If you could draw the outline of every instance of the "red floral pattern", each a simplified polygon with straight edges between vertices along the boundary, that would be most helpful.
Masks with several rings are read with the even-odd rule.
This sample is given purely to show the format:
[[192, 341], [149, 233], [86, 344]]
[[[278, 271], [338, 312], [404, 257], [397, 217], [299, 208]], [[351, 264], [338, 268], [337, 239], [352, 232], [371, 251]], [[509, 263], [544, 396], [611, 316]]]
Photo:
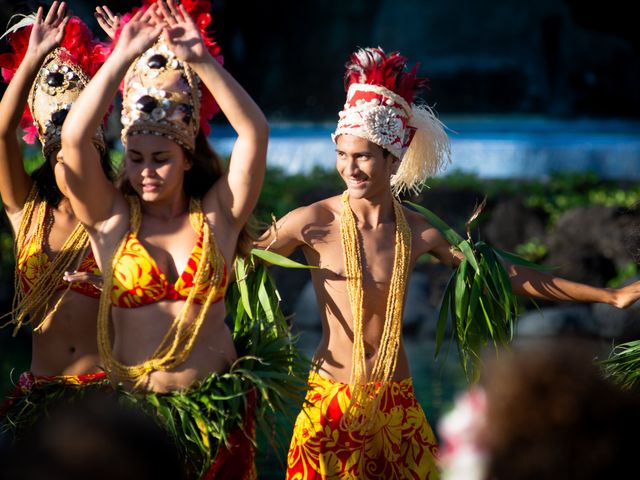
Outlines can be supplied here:
[[[134, 308], [165, 300], [185, 300], [194, 286], [194, 281], [202, 255], [202, 234], [194, 247], [185, 269], [174, 284], [169, 283], [151, 256], [135, 235], [130, 233], [114, 269], [112, 293], [112, 303], [116, 306], [124, 308]], [[227, 283], [227, 274], [226, 265], [219, 285], [211, 285], [213, 271], [210, 262], [206, 262], [203, 274], [203, 281], [195, 295], [195, 303], [203, 303], [210, 289], [215, 287], [217, 291], [212, 302], [218, 302], [225, 294]]]
[[[48, 275], [49, 269], [51, 265], [51, 260], [32, 236], [20, 249], [18, 253], [17, 264], [17, 272], [19, 284], [21, 289], [25, 294], [29, 293], [34, 285], [42, 275]], [[72, 283], [71, 287], [61, 276], [58, 280], [57, 292], [69, 288], [74, 291], [90, 297], [96, 298], [100, 297], [101, 291], [91, 283]], [[102, 275], [91, 251], [83, 260], [78, 269], [79, 272], [88, 272], [98, 276]]]
[[349, 385], [324, 378], [312, 372], [309, 379], [310, 389], [307, 394], [305, 407], [297, 419], [287, 461], [288, 465], [287, 479], [292, 480], [384, 479], [388, 480], [423, 479], [435, 480], [440, 477], [434, 461], [437, 456], [437, 442], [423, 412], [414, 395], [412, 380], [408, 379], [398, 382], [391, 382], [383, 393], [374, 428], [365, 433], [344, 431], [340, 427], [340, 420], [350, 401]]

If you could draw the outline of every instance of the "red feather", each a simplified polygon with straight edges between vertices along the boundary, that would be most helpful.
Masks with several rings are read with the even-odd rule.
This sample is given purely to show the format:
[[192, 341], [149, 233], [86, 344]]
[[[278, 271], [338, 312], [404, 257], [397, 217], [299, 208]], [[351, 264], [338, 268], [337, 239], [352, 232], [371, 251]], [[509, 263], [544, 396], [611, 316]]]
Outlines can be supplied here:
[[418, 63], [411, 70], [407, 70], [407, 58], [396, 52], [386, 53], [380, 48], [363, 48], [353, 53], [346, 65], [346, 70], [344, 82], [346, 91], [352, 83], [378, 85], [383, 86], [404, 98], [410, 105], [419, 91], [426, 87], [428, 79], [417, 76]]
[[0, 67], [2, 70], [2, 74], [4, 81], [8, 83], [11, 79], [25, 56], [27, 50], [32, 27], [28, 26], [8, 35], [8, 42], [12, 48], [13, 52], [0, 55]]

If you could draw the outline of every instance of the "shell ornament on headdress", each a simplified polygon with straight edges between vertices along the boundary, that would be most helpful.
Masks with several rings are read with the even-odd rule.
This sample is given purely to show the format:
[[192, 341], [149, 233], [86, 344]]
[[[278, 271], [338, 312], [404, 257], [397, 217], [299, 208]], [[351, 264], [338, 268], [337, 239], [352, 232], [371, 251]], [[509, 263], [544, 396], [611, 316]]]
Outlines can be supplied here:
[[332, 136], [334, 142], [340, 134], [349, 134], [366, 139], [385, 149], [401, 161], [397, 173], [391, 177], [391, 184], [394, 194], [399, 194], [406, 190], [416, 193], [420, 191], [426, 179], [441, 170], [450, 160], [450, 143], [443, 126], [429, 106], [415, 104], [417, 91], [426, 86], [426, 79], [416, 77], [417, 65], [410, 70], [406, 69], [406, 58], [395, 52], [387, 54], [380, 48], [364, 48], [354, 53], [346, 66], [345, 83], [347, 98], [343, 109], [339, 114], [338, 126]]
[[[201, 128], [206, 136], [210, 130], [208, 121], [219, 109], [212, 96], [201, 83], [197, 75], [188, 65], [177, 58], [161, 35], [154, 45], [136, 59], [129, 69], [123, 82], [122, 131], [122, 142], [126, 145], [127, 137], [138, 134], [149, 134], [160, 135], [174, 141], [190, 151], [194, 151], [196, 136]], [[211, 5], [208, 0], [185, 3], [187, 10], [200, 28], [205, 44], [212, 55], [222, 64], [219, 47], [205, 32], [211, 20], [210, 11]], [[142, 8], [146, 8], [154, 2], [148, 0]], [[130, 18], [130, 14], [123, 18], [123, 25]]]
[[[41, 143], [44, 156], [47, 157], [61, 147], [61, 127], [72, 104], [78, 97], [93, 75], [106, 59], [104, 47], [93, 36], [88, 27], [78, 17], [71, 17], [66, 27], [60, 46], [47, 55], [38, 73], [29, 93], [27, 105], [20, 124], [25, 132], [24, 140], [28, 143], [34, 143], [36, 135]], [[9, 40], [14, 52], [0, 55], [0, 66], [4, 80], [10, 81], [24, 57], [27, 49], [32, 27], [28, 26], [9, 34]], [[106, 149], [103, 127], [100, 127], [93, 137], [94, 144], [103, 153]]]

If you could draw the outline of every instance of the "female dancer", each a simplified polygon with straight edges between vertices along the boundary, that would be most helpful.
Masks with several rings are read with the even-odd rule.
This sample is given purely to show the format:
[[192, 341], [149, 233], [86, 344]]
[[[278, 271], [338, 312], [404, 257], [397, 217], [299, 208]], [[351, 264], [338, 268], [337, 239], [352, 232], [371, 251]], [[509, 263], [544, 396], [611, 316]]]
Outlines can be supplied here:
[[[176, 438], [178, 444], [193, 436], [207, 447], [195, 453], [184, 448], [194, 474], [235, 478], [255, 478], [251, 441], [252, 425], [244, 425], [245, 432], [231, 431], [229, 424], [241, 428], [244, 414], [237, 409], [251, 387], [242, 376], [233, 372], [237, 354], [230, 331], [224, 322], [225, 310], [223, 299], [238, 243], [259, 194], [264, 175], [269, 126], [257, 105], [213, 57], [217, 47], [202, 33], [183, 5], [156, 3], [134, 14], [122, 29], [110, 57], [73, 106], [63, 128], [64, 165], [72, 205], [88, 231], [99, 264], [104, 273], [104, 287], [99, 316], [99, 345], [103, 363], [114, 381], [157, 406], [180, 405], [180, 418], [175, 423], [165, 407], [157, 409], [171, 432], [184, 425], [185, 408], [194, 413], [193, 427]], [[123, 112], [124, 174], [120, 191], [100, 172], [99, 157], [91, 145], [91, 136], [124, 77]], [[199, 93], [198, 76], [238, 134], [227, 170], [223, 172], [199, 125], [208, 92]], [[210, 406], [232, 382], [236, 391], [214, 410]], [[108, 310], [113, 317], [114, 333], [112, 346], [107, 327]], [[219, 411], [224, 424], [221, 432], [212, 418]], [[224, 441], [226, 448], [209, 445], [215, 440]], [[210, 2], [195, 2], [198, 9]]]
[[[5, 426], [11, 428], [31, 423], [41, 408], [46, 408], [47, 399], [78, 390], [83, 384], [105, 384], [106, 380], [100, 367], [96, 335], [99, 290], [89, 283], [69, 284], [63, 281], [63, 273], [68, 270], [100, 274], [90, 249], [88, 236], [76, 217], [68, 198], [61, 167], [60, 128], [70, 106], [102, 62], [99, 46], [86, 26], [76, 17], [67, 17], [65, 3], [55, 1], [45, 16], [40, 6], [32, 26], [11, 34], [10, 39], [14, 52], [0, 56], [0, 65], [6, 80], [10, 82], [0, 103], [0, 194], [15, 235], [16, 275], [14, 305], [11, 322], [15, 333], [25, 322], [33, 326], [31, 370], [21, 375], [17, 388], [0, 409], [6, 417]], [[29, 176], [25, 170], [16, 131], [19, 123], [27, 129], [27, 136], [34, 140], [37, 133], [42, 145], [45, 162]], [[105, 154], [106, 148], [101, 127], [98, 122], [90, 135], [89, 149], [101, 160], [99, 164], [107, 179], [110, 167]]]

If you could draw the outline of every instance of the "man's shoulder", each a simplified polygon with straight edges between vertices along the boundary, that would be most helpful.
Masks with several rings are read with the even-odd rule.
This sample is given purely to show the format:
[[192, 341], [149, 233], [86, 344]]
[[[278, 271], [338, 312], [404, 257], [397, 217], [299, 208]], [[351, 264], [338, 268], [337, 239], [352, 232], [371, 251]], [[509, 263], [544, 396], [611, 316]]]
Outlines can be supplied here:
[[288, 215], [301, 220], [312, 221], [322, 221], [327, 222], [336, 217], [340, 210], [340, 196], [330, 197], [323, 199], [306, 206], [300, 207], [290, 212]]
[[406, 219], [410, 227], [414, 232], [418, 233], [423, 232], [433, 227], [431, 225], [427, 220], [422, 214], [404, 205], [403, 206], [403, 210]]

